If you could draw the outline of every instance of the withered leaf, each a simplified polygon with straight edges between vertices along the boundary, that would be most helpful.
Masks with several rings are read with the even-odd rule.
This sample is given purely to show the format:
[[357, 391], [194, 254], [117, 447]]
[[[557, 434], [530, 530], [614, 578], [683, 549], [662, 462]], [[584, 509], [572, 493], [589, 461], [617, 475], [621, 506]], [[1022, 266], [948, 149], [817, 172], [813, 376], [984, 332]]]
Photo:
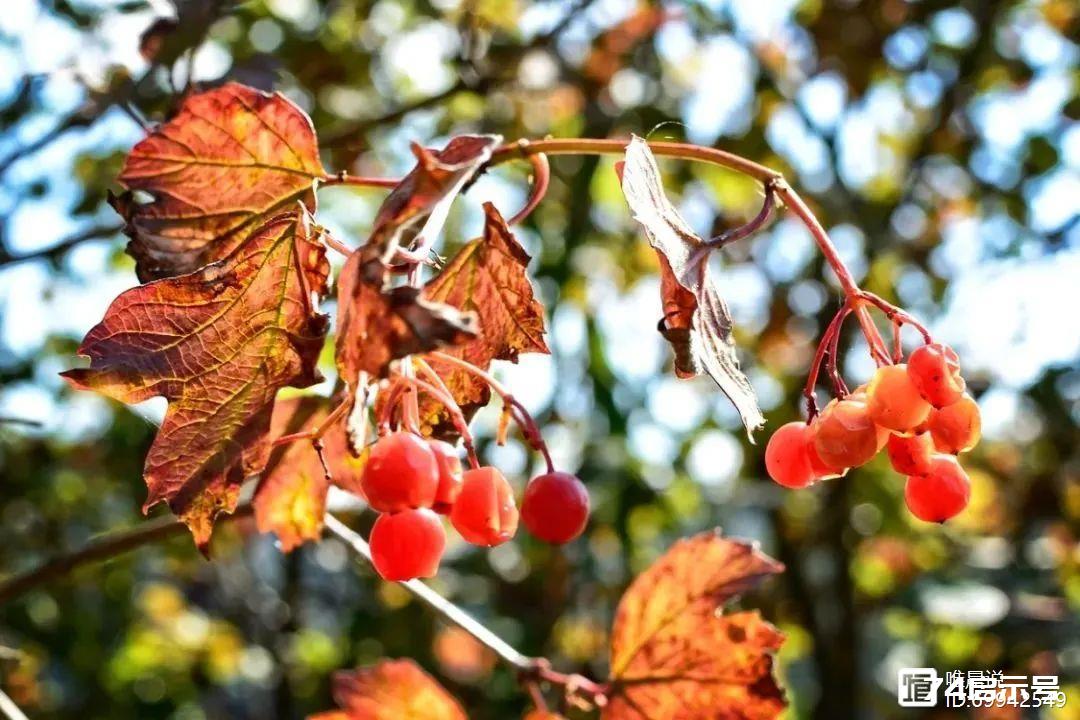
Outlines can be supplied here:
[[414, 144], [412, 148], [418, 163], [384, 200], [376, 216], [371, 234], [365, 248], [365, 260], [380, 257], [386, 262], [392, 258], [382, 257], [388, 248], [414, 249], [422, 237], [432, 241], [445, 222], [450, 206], [457, 195], [487, 161], [502, 139], [500, 135], [463, 135], [452, 138], [442, 150], [433, 150]]
[[678, 717], [682, 720], [772, 720], [786, 707], [783, 695], [772, 676], [773, 654], [783, 642], [783, 635], [753, 611], [722, 614], [722, 606], [734, 596], [750, 588], [769, 575], [782, 572], [782, 566], [745, 543], [722, 538], [717, 531], [681, 540], [631, 584], [618, 605], [612, 634], [611, 657], [611, 697], [601, 716], [606, 720], [649, 720]]
[[[283, 551], [288, 552], [309, 540], [318, 540], [321, 536], [329, 486], [322, 463], [311, 441], [301, 439], [273, 449], [262, 473], [253, 500], [255, 518], [259, 532], [275, 532]], [[275, 404], [271, 422], [270, 435], [273, 440], [283, 436], [315, 429], [324, 423], [336, 405], [328, 398], [310, 395], [279, 400]], [[356, 458], [349, 451], [346, 439], [344, 418], [338, 418], [322, 436], [323, 454], [330, 471], [333, 484], [362, 497], [359, 479], [365, 457]]]
[[622, 188], [634, 218], [642, 225], [651, 244], [660, 257], [664, 316], [660, 322], [660, 330], [674, 348], [677, 373], [683, 378], [707, 372], [736, 407], [749, 434], [765, 424], [752, 387], [740, 368], [732, 335], [732, 320], [728, 309], [709, 273], [706, 252], [702, 252], [704, 241], [694, 233], [665, 194], [656, 162], [646, 142], [635, 135], [628, 145], [622, 170]]
[[321, 380], [316, 365], [327, 327], [327, 318], [312, 311], [312, 294], [325, 295], [329, 268], [322, 243], [306, 209], [301, 207], [265, 222], [232, 256], [187, 275], [159, 280], [126, 291], [113, 302], [102, 321], [88, 333], [78, 352], [90, 359], [90, 367], [63, 373], [74, 387], [94, 390], [130, 404], [161, 395], [169, 400], [168, 410], [145, 462], [144, 475], [149, 491], [145, 509], [163, 501], [189, 526], [199, 547], [206, 551], [215, 515], [234, 510], [241, 482], [263, 469], [269, 452], [268, 433], [275, 394], [282, 386], [307, 387]]
[[[475, 313], [479, 321], [479, 335], [473, 340], [448, 348], [446, 352], [463, 359], [482, 369], [488, 368], [493, 360], [516, 361], [521, 352], [550, 353], [545, 340], [544, 308], [536, 298], [526, 271], [530, 258], [514, 237], [498, 210], [490, 203], [485, 203], [485, 224], [483, 236], [468, 243], [424, 289], [424, 297]], [[427, 358], [468, 417], [490, 400], [490, 388], [474, 375], [434, 358]], [[445, 407], [425, 395], [421, 408], [421, 419], [425, 426], [439, 432], [451, 429]]]
[[459, 703], [436, 681], [411, 660], [383, 660], [370, 667], [334, 674], [333, 695], [341, 710], [309, 716], [309, 720], [467, 720], [467, 716]]
[[[301, 199], [314, 209], [313, 182], [325, 175], [319, 156], [315, 132], [308, 115], [282, 95], [266, 93], [232, 82], [218, 88], [186, 98], [175, 117], [154, 130], [131, 150], [118, 180], [128, 191], [109, 200], [127, 222], [128, 251], [136, 260], [138, 277], [144, 281], [187, 273], [230, 255], [271, 214], [280, 212]], [[135, 192], [147, 193], [153, 200], [142, 204]]]
[[340, 273], [338, 281], [338, 322], [336, 342], [336, 362], [342, 378], [354, 389], [358, 387], [360, 372], [372, 377], [382, 377], [392, 361], [410, 354], [429, 351], [441, 346], [463, 342], [476, 335], [476, 319], [474, 314], [462, 312], [448, 305], [428, 300], [421, 295], [420, 289], [407, 286], [385, 288], [387, 271], [378, 259], [365, 260], [362, 249], [351, 254]]

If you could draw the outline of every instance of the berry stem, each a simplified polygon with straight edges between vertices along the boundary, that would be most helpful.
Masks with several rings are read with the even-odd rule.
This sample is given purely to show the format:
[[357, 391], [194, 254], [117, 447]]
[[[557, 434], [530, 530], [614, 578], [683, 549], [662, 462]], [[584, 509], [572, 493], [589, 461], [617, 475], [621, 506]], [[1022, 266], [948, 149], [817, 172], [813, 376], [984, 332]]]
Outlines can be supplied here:
[[475, 448], [473, 438], [468, 428], [468, 424], [460, 407], [451, 394], [443, 391], [429, 382], [413, 377], [399, 376], [400, 381], [412, 386], [416, 390], [421, 390], [429, 394], [446, 408], [456, 429], [461, 436], [472, 468], [481, 467]]
[[[562, 673], [553, 670], [546, 658], [535, 658], [524, 655], [461, 608], [418, 579], [398, 583], [444, 619], [463, 630], [487, 647], [504, 662], [518, 670], [520, 682], [527, 687], [530, 682], [541, 681], [561, 686], [568, 695], [583, 695], [598, 706], [605, 704], [607, 687], [580, 675]], [[323, 519], [325, 529], [347, 545], [350, 549], [370, 563], [372, 559], [369, 545], [362, 537], [328, 512]]]
[[536, 209], [545, 196], [550, 183], [550, 165], [546, 155], [541, 153], [528, 156], [528, 160], [532, 164], [533, 170], [530, 195], [526, 204], [508, 221], [508, 225], [517, 225]]
[[336, 406], [318, 426], [309, 430], [280, 436], [273, 442], [273, 446], [277, 446], [290, 443], [299, 440], [309, 440], [316, 441], [321, 439], [337, 421], [341, 419], [351, 406], [353, 398], [347, 397]]
[[429, 357], [455, 366], [474, 375], [489, 385], [494, 392], [499, 395], [506, 407], [510, 409], [511, 416], [519, 426], [526, 441], [533, 449], [541, 454], [547, 466], [548, 472], [554, 472], [555, 468], [548, 448], [535, 421], [524, 406], [513, 395], [510, 391], [489, 373], [466, 361], [449, 354], [437, 351], [429, 352]]

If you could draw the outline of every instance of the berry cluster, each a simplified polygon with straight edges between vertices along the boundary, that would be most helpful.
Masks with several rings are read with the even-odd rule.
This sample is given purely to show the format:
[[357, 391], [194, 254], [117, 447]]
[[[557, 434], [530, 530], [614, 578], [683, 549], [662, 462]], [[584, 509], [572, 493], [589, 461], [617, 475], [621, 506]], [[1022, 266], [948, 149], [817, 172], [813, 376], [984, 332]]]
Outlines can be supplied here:
[[765, 452], [766, 470], [775, 482], [789, 488], [804, 488], [819, 480], [842, 476], [850, 469], [866, 463], [884, 448], [895, 471], [907, 476], [905, 498], [909, 510], [924, 521], [944, 522], [965, 509], [970, 497], [970, 481], [954, 456], [972, 449], [979, 440], [981, 427], [978, 405], [966, 392], [956, 352], [940, 343], [927, 343], [912, 352], [906, 364], [887, 364], [879, 367], [868, 384], [830, 402], [820, 414], [812, 415], [810, 422], [792, 422], [780, 428], [771, 438]]
[[[446, 515], [463, 539], [478, 546], [498, 546], [513, 537], [519, 524], [519, 512], [510, 484], [497, 468], [481, 465], [465, 471], [454, 447], [446, 442], [399, 430], [382, 436], [372, 447], [361, 477], [361, 485], [371, 508], [380, 513], [369, 536], [374, 567], [384, 579], [398, 581], [435, 576], [447, 541], [441, 515]], [[582, 533], [588, 520], [589, 498], [583, 483], [572, 474], [550, 471], [533, 479], [525, 490], [520, 516], [533, 536], [554, 544], [568, 543]]]

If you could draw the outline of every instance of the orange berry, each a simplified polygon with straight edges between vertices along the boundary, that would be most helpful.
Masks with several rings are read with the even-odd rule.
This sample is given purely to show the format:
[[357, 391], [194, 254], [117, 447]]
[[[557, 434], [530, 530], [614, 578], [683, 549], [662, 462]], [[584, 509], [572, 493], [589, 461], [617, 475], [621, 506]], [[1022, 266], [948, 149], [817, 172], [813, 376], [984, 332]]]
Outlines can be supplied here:
[[932, 437], [935, 448], [940, 452], [956, 455], [971, 449], [977, 444], [981, 436], [981, 417], [977, 403], [966, 393], [957, 402], [942, 408], [933, 410], [927, 422], [927, 426]]
[[898, 432], [907, 432], [922, 423], [930, 413], [931, 405], [922, 398], [909, 376], [906, 364], [879, 367], [870, 382], [867, 391], [867, 403], [870, 417], [876, 424]]
[[969, 478], [953, 456], [937, 454], [931, 459], [930, 470], [926, 473], [910, 476], [905, 484], [905, 500], [909, 509], [917, 518], [929, 522], [944, 522], [960, 513], [968, 505], [971, 490]]
[[907, 364], [909, 376], [922, 397], [938, 409], [959, 401], [965, 390], [965, 381], [961, 375], [958, 357], [954, 350], [946, 345], [938, 343], [932, 343], [917, 348], [910, 356]]
[[779, 428], [770, 438], [765, 450], [765, 463], [768, 474], [777, 483], [785, 487], [794, 489], [806, 487], [816, 479], [808, 451], [810, 436], [806, 423], [795, 421], [786, 424]]
[[867, 404], [858, 400], [845, 399], [831, 402], [816, 420], [816, 430], [814, 434], [814, 447], [820, 460], [829, 468], [849, 468], [864, 464], [874, 457], [887, 441], [889, 431], [878, 426], [870, 419]]
[[928, 432], [911, 435], [892, 434], [887, 441], [887, 453], [894, 470], [904, 475], [914, 475], [929, 472], [931, 458], [934, 452], [933, 442]]

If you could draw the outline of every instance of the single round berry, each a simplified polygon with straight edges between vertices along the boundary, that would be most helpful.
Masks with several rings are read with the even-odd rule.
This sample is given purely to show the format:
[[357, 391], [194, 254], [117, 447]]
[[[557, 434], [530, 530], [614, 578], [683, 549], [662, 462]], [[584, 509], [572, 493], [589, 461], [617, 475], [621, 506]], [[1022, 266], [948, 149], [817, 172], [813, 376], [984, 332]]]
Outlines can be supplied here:
[[806, 423], [795, 421], [786, 424], [776, 430], [770, 438], [766, 447], [765, 460], [767, 474], [777, 483], [785, 487], [794, 489], [807, 487], [815, 481], [816, 474], [812, 465], [809, 452], [810, 435], [809, 428]]
[[867, 387], [867, 405], [871, 420], [878, 425], [900, 433], [908, 432], [926, 420], [932, 408], [930, 404], [922, 397], [909, 376], [906, 364], [879, 367]]
[[905, 500], [909, 509], [917, 518], [929, 522], [944, 522], [960, 513], [968, 505], [971, 490], [969, 478], [953, 456], [937, 454], [931, 459], [929, 472], [911, 476], [907, 480], [905, 487]]
[[814, 448], [819, 458], [827, 467], [840, 468], [857, 467], [871, 460], [887, 441], [888, 431], [876, 425], [870, 418], [866, 403], [858, 400], [846, 399], [831, 402], [815, 420], [813, 431]]
[[417, 435], [405, 432], [395, 432], [382, 437], [373, 445], [363, 471], [361, 485], [370, 506], [378, 512], [398, 512], [411, 508], [430, 507], [434, 502], [439, 481], [439, 472], [436, 457], [425, 440]]
[[429, 509], [407, 509], [399, 513], [379, 515], [374, 524], [369, 539], [373, 565], [382, 578], [393, 581], [403, 581], [421, 577], [433, 577], [437, 572], [446, 542], [446, 537], [442, 522], [436, 514]]
[[936, 408], [943, 408], [961, 399], [965, 389], [965, 381], [961, 375], [958, 356], [949, 346], [938, 343], [930, 343], [920, 347], [911, 353], [907, 365], [908, 373], [914, 386], [922, 397]]
[[462, 464], [454, 446], [447, 442], [439, 440], [429, 440], [429, 445], [436, 458], [438, 469], [438, 485], [432, 509], [439, 514], [449, 514], [460, 492], [463, 472]]
[[906, 475], [922, 474], [930, 471], [931, 463], [931, 458], [934, 453], [934, 447], [930, 434], [925, 432], [911, 435], [894, 434], [889, 437], [886, 448], [892, 467], [899, 473]]
[[935, 409], [928, 418], [927, 425], [937, 451], [955, 455], [972, 449], [978, 442], [981, 436], [981, 415], [977, 404], [970, 396], [965, 394], [956, 402], [940, 409]]
[[816, 426], [812, 423], [809, 427], [807, 439], [807, 454], [816, 480], [824, 480], [842, 477], [847, 474], [848, 468], [838, 468], [828, 465], [820, 458], [814, 443], [814, 434], [816, 431]]
[[531, 480], [525, 490], [521, 507], [521, 520], [532, 535], [551, 544], [565, 544], [577, 538], [585, 529], [589, 514], [589, 495], [583, 482], [572, 474], [563, 472], [549, 472]]
[[466, 471], [463, 475], [462, 487], [450, 514], [451, 522], [465, 540], [475, 545], [488, 546], [498, 545], [512, 538], [518, 526], [519, 514], [514, 501], [512, 489], [502, 473], [492, 467], [486, 466]]

